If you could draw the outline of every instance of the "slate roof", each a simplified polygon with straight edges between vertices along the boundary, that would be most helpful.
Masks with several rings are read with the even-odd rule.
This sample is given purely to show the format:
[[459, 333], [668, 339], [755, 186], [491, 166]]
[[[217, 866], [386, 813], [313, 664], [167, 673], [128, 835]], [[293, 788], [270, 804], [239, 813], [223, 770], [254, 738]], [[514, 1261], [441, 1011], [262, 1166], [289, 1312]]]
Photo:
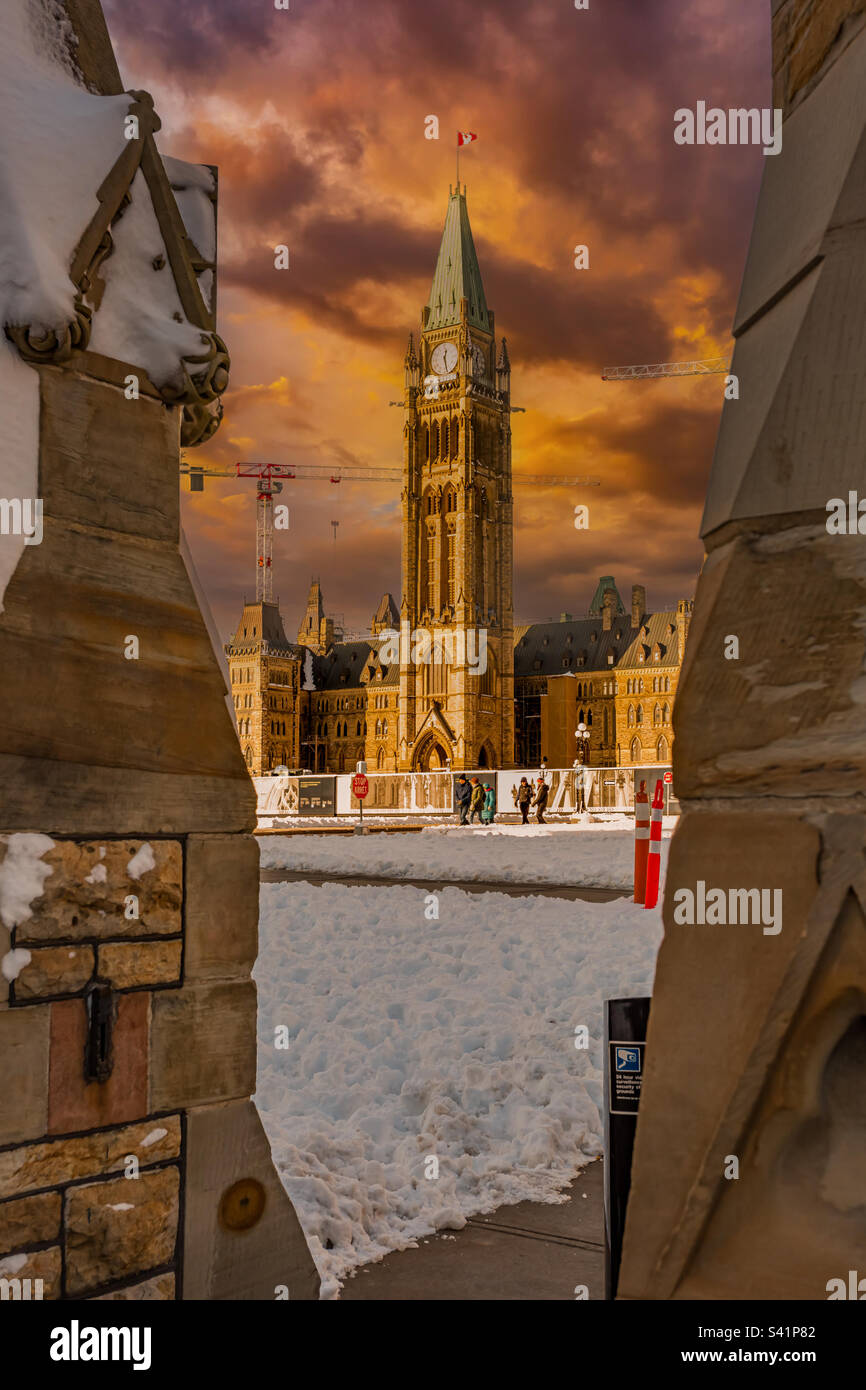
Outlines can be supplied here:
[[[632, 628], [630, 615], [616, 618], [610, 630], [603, 629], [601, 616], [565, 621], [516, 626], [515, 631], [515, 677], [550, 676], [639, 666], [642, 650], [645, 657], [644, 664], [669, 668], [677, 666], [676, 612], [672, 610], [645, 615], [640, 628]], [[652, 654], [656, 642], [662, 647], [661, 659], [655, 663]], [[614, 663], [608, 664], [608, 654], [613, 651]], [[581, 654], [584, 658], [583, 665], [578, 661]]]
[[[366, 667], [377, 662], [378, 646], [367, 641], [334, 644], [325, 655], [314, 655], [314, 678], [317, 691], [335, 691], [358, 688], [363, 684], [362, 676]], [[381, 682], [375, 676], [371, 682], [374, 688], [399, 685], [399, 665], [395, 663], [386, 668]]]
[[247, 648], [259, 645], [262, 640], [267, 641], [272, 649], [278, 649], [281, 654], [297, 655], [304, 650], [288, 640], [285, 633], [279, 607], [274, 603], [259, 602], [245, 604], [243, 613], [229, 645], [236, 648]]
[[460, 323], [460, 298], [467, 298], [469, 306], [469, 324], [489, 332], [490, 322], [482, 280], [468, 216], [465, 192], [450, 193], [439, 254], [428, 303], [430, 313], [426, 326], [428, 330]]

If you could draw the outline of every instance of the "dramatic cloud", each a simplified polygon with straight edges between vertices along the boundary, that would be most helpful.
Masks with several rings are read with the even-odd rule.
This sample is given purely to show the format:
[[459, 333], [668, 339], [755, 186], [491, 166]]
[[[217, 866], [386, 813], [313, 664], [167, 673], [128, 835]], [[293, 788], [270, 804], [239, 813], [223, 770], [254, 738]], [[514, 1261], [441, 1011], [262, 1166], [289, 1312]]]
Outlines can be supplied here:
[[[234, 359], [224, 425], [196, 461], [224, 466], [251, 457], [294, 462], [399, 464], [402, 419], [388, 404], [402, 394], [402, 356], [429, 290], [455, 158], [455, 129], [469, 127], [480, 137], [460, 160], [487, 297], [512, 354], [514, 399], [527, 413], [513, 418], [515, 473], [598, 473], [589, 531], [574, 531], [570, 490], [516, 488], [515, 604], [522, 618], [585, 610], [600, 572], [645, 583], [655, 605], [692, 592], [702, 553], [697, 533], [721, 404], [721, 378], [602, 385], [605, 365], [726, 355], [763, 160], [757, 148], [676, 146], [673, 111], [702, 99], [720, 107], [769, 105], [769, 17], [755, 0], [653, 0], [652, 4], [599, 3], [579, 12], [566, 0], [376, 0], [291, 0], [290, 10], [276, 10], [269, 0], [106, 0], [106, 13], [126, 85], [151, 90], [163, 120], [161, 147], [171, 154], [220, 166], [220, 320]], [[400, 595], [399, 488], [298, 482], [291, 496], [292, 528], [281, 540], [274, 568], [289, 631], [296, 627], [311, 574], [321, 574], [327, 604], [356, 629], [366, 626], [384, 587]], [[185, 499], [185, 524], [224, 632], [230, 629], [254, 578], [255, 490], [232, 480]], [[575, 271], [572, 254], [579, 243], [590, 248], [590, 270]], [[291, 270], [275, 269], [274, 247], [290, 247]], [[429, 114], [440, 120], [440, 140], [423, 139]]]

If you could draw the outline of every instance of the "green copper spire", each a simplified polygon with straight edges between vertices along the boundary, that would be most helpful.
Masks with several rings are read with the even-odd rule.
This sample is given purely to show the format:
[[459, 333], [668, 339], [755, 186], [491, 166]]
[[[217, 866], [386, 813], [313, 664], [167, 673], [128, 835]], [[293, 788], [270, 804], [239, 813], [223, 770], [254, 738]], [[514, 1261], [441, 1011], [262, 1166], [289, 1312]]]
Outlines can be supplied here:
[[430, 312], [425, 328], [432, 329], [458, 324], [460, 319], [460, 299], [468, 299], [468, 320], [470, 325], [489, 332], [490, 324], [483, 286], [468, 215], [465, 191], [450, 192], [448, 206], [436, 270], [434, 274], [428, 305]]

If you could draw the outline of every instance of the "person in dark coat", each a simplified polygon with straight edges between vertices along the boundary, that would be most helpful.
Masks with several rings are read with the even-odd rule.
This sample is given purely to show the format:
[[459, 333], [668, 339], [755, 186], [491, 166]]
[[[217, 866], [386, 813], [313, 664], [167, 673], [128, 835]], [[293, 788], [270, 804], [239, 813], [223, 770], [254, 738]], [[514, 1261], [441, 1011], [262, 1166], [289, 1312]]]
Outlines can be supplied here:
[[481, 785], [478, 777], [473, 777], [471, 783], [470, 824], [474, 822], [476, 813], [483, 824], [484, 789]]
[[544, 810], [547, 804], [549, 788], [542, 778], [539, 776], [535, 796], [531, 804], [537, 808], [536, 821], [540, 824], [546, 823], [544, 819]]
[[516, 794], [516, 803], [521, 813], [523, 825], [528, 823], [528, 818], [530, 807], [532, 800], [532, 789], [526, 777], [523, 776], [517, 789]]
[[464, 825], [468, 823], [468, 817], [472, 792], [471, 785], [463, 773], [457, 780], [456, 793], [460, 817], [460, 824]]

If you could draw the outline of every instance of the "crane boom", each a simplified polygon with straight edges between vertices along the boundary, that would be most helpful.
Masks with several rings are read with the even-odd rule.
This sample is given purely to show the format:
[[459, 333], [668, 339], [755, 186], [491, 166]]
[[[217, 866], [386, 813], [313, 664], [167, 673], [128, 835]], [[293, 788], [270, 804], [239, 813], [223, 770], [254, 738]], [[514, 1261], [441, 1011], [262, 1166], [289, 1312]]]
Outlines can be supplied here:
[[730, 362], [725, 357], [700, 361], [680, 362], [614, 367], [604, 368], [600, 379], [607, 381], [618, 381], [696, 375], [727, 374], [730, 369]]
[[[264, 488], [270, 483], [283, 479], [326, 479], [334, 483], [345, 481], [381, 482], [403, 480], [403, 469], [398, 466], [371, 467], [313, 464], [263, 464], [252, 462], [243, 462], [233, 466], [210, 466], [181, 464], [179, 473], [203, 482], [204, 477], [233, 477], [258, 479]], [[517, 473], [512, 476], [512, 483], [555, 486], [600, 486], [600, 477], [587, 475], [544, 475]]]

